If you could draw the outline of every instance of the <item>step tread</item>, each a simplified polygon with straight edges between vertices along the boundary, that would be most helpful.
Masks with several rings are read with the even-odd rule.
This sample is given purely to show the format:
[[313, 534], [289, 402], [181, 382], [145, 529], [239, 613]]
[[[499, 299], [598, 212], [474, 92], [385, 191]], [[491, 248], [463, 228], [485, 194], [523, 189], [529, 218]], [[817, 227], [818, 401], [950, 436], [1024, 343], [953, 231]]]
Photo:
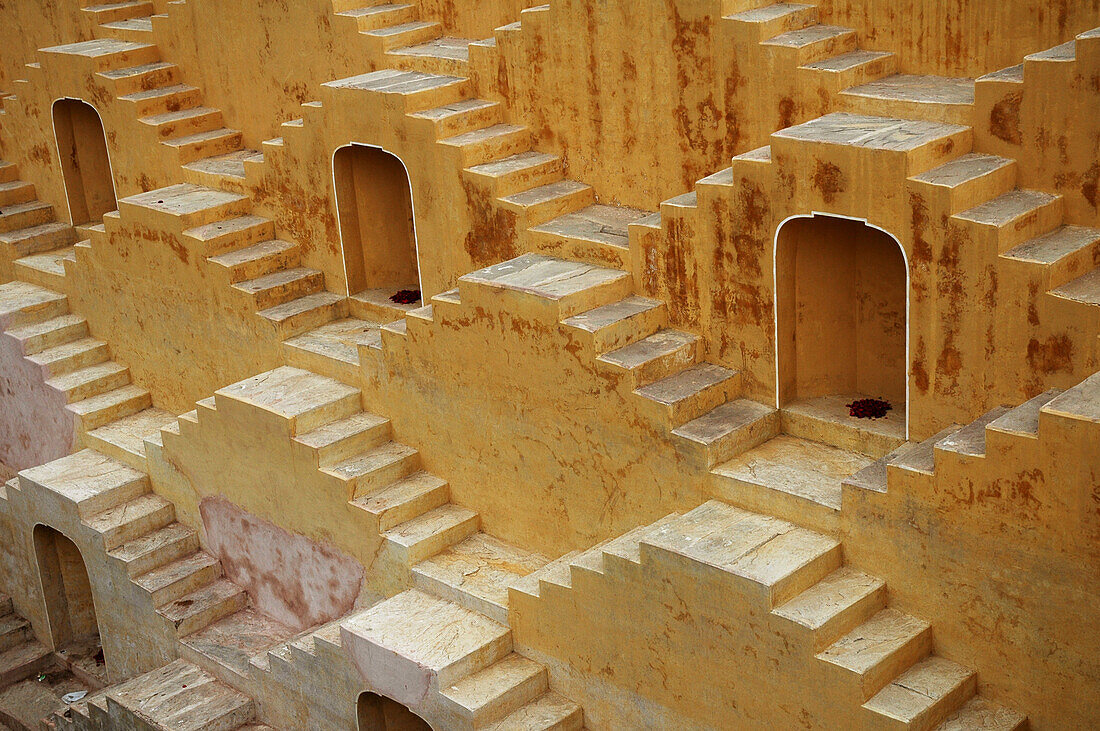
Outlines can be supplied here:
[[190, 108], [170, 111], [158, 113], [140, 118], [142, 122], [156, 126], [216, 113], [220, 111], [219, 109], [203, 106], [198, 106]]
[[723, 438], [776, 412], [775, 408], [747, 399], [737, 399], [721, 405], [703, 415], [672, 430], [673, 434], [703, 445], [713, 444]]
[[637, 389], [635, 393], [662, 404], [671, 405], [686, 401], [701, 391], [716, 386], [736, 377], [737, 372], [716, 364], [706, 362], [693, 365], [677, 373]]
[[1015, 221], [1057, 201], [1058, 196], [1040, 191], [1024, 189], [1015, 189], [955, 215], [955, 217], [976, 223], [1000, 228], [1007, 226]]
[[486, 731], [536, 731], [540, 729], [562, 729], [579, 730], [583, 727], [581, 707], [567, 698], [552, 692], [547, 692], [533, 702], [521, 707], [500, 721], [485, 727]]
[[210, 608], [237, 597], [243, 597], [244, 591], [241, 587], [226, 579], [219, 579], [163, 606], [158, 608], [158, 612], [174, 623], [178, 623]]
[[15, 260], [15, 264], [31, 268], [50, 276], [59, 277], [64, 277], [66, 274], [64, 262], [69, 261], [76, 262], [76, 249], [73, 245], [41, 253], [29, 255]]
[[220, 397], [234, 399], [288, 418], [296, 417], [345, 400], [359, 393], [357, 389], [327, 377], [303, 369], [281, 366], [273, 370], [243, 380], [220, 389], [215, 394]]
[[688, 332], [666, 328], [633, 343], [600, 355], [597, 360], [615, 365], [627, 370], [633, 370], [645, 364], [689, 347], [693, 347], [700, 340], [699, 336]]
[[978, 728], [982, 731], [1015, 731], [1023, 728], [1026, 722], [1026, 718], [1017, 712], [999, 705], [979, 696], [971, 699], [945, 721], [936, 727], [935, 731], [974, 731]]
[[791, 15], [795, 15], [815, 7], [811, 5], [781, 2], [736, 13], [725, 17], [729, 19], [749, 23], [766, 23]]
[[847, 89], [841, 93], [848, 95], [865, 97], [880, 100], [890, 100], [919, 103], [949, 105], [974, 105], [974, 78], [947, 77], [931, 75], [895, 74]]
[[1014, 164], [1013, 160], [1000, 156], [981, 153], [968, 153], [913, 177], [913, 180], [945, 188], [956, 188], [971, 181], [979, 179], [1004, 168]]
[[47, 366], [92, 351], [104, 351], [104, 357], [100, 360], [106, 360], [106, 342], [90, 337], [84, 337], [44, 349], [34, 354], [26, 356], [28, 360], [42, 366]]
[[871, 116], [844, 112], [836, 112], [773, 133], [772, 138], [851, 146], [874, 150], [901, 152], [908, 152], [959, 134], [968, 128], [959, 125], [928, 121]]
[[1039, 428], [1040, 414], [1042, 407], [1064, 392], [1060, 389], [1050, 389], [1001, 415], [989, 423], [986, 427], [999, 431], [1020, 435], [1037, 436]]
[[636, 295], [632, 295], [626, 298], [580, 313], [563, 320], [563, 324], [593, 333], [612, 326], [638, 315], [665, 306], [662, 301]]
[[388, 54], [408, 56], [422, 56], [457, 61], [468, 62], [470, 39], [450, 37], [441, 37], [424, 43], [396, 48], [389, 50]]
[[1066, 225], [1047, 233], [1024, 242], [1006, 252], [1002, 256], [1018, 260], [1040, 264], [1052, 264], [1077, 251], [1097, 244], [1100, 240], [1100, 229], [1070, 225]]
[[865, 599], [868, 595], [884, 590], [885, 582], [879, 578], [846, 566], [838, 569], [817, 583], [775, 609], [774, 613], [799, 624], [811, 630], [817, 630], [826, 625], [831, 619], [850, 607]]
[[595, 242], [622, 248], [629, 248], [628, 225], [651, 215], [646, 211], [620, 206], [612, 206], [596, 204], [571, 213], [567, 213], [531, 229], [536, 232], [556, 235], [564, 238]]
[[193, 574], [208, 568], [219, 565], [219, 560], [206, 552], [200, 550], [161, 566], [155, 568], [133, 579], [134, 583], [149, 593], [153, 594]]
[[389, 441], [370, 450], [345, 460], [321, 468], [322, 472], [346, 481], [350, 481], [410, 458], [419, 454], [417, 450], [400, 442]]
[[209, 257], [208, 261], [228, 268], [232, 268], [266, 259], [284, 252], [292, 251], [298, 248], [297, 244], [279, 239], [273, 239], [215, 256]]
[[467, 170], [478, 175], [494, 178], [503, 176], [527, 169], [537, 168], [560, 159], [558, 156], [531, 150], [522, 152], [497, 160], [470, 166]]
[[200, 91], [196, 87], [185, 84], [173, 84], [166, 86], [153, 88], [153, 89], [142, 90], [121, 96], [120, 99], [132, 102], [145, 101], [174, 95]]
[[862, 49], [858, 49], [805, 64], [801, 68], [838, 73], [852, 70], [871, 63], [894, 56], [892, 52], [877, 51]]
[[109, 551], [110, 555], [126, 564], [145, 559], [154, 554], [164, 546], [182, 543], [187, 544], [193, 543], [197, 548], [197, 534], [194, 530], [182, 523], [175, 522], [142, 536], [133, 539]]
[[863, 674], [921, 634], [929, 631], [930, 625], [921, 619], [890, 608], [881, 610], [865, 622], [835, 642], [817, 656], [822, 659], [858, 674]]
[[231, 152], [203, 158], [190, 162], [183, 166], [187, 169], [206, 174], [225, 177], [232, 177], [244, 180], [246, 176], [246, 162], [263, 163], [264, 156], [262, 151], [246, 148]]
[[386, 538], [395, 543], [408, 547], [430, 538], [447, 529], [477, 518], [478, 513], [467, 508], [449, 503], [396, 526], [389, 530], [385, 531]]
[[534, 254], [525, 254], [514, 259], [464, 275], [459, 280], [497, 288], [508, 289], [551, 300], [560, 300], [596, 286], [620, 280], [631, 275], [624, 271]]
[[148, 408], [119, 419], [89, 432], [89, 436], [117, 446], [130, 454], [145, 456], [145, 439], [156, 436], [164, 428], [176, 423], [178, 417], [167, 411], [156, 408]]
[[258, 314], [277, 323], [285, 322], [297, 315], [313, 310], [335, 305], [345, 298], [341, 296], [330, 292], [318, 292], [261, 310]]
[[293, 267], [266, 274], [258, 277], [233, 284], [234, 287], [251, 294], [255, 294], [279, 288], [297, 282], [323, 278], [323, 273], [315, 269], [304, 267]]
[[171, 522], [172, 512], [165, 510], [173, 505], [168, 500], [154, 493], [147, 493], [121, 504], [110, 507], [86, 519], [85, 523], [92, 529], [102, 534], [106, 534], [127, 524], [136, 521], [158, 514], [164, 514], [166, 519], [162, 525], [156, 527], [163, 527]]
[[998, 418], [1006, 414], [1011, 410], [1007, 407], [999, 407], [984, 414], [977, 419], [939, 441], [936, 445], [936, 449], [971, 456], [984, 456], [986, 452], [986, 426]]
[[855, 31], [851, 28], [841, 26], [814, 24], [804, 28], [788, 31], [763, 41], [761, 45], [801, 48], [832, 39], [855, 35]]
[[529, 207], [539, 205], [591, 189], [587, 184], [579, 181], [565, 179], [521, 191], [501, 198], [503, 202], [518, 207]]
[[1090, 271], [1053, 290], [1052, 293], [1062, 298], [1090, 305], [1100, 306], [1100, 267]]
[[440, 141], [444, 144], [459, 147], [479, 144], [495, 138], [512, 136], [528, 131], [526, 127], [503, 123], [500, 123], [476, 129], [446, 138]]
[[828, 507], [840, 511], [843, 480], [872, 463], [872, 459], [864, 455], [806, 439], [781, 435], [715, 468], [713, 472], [720, 476], [784, 492]]
[[225, 138], [240, 134], [239, 130], [232, 129], [223, 127], [213, 130], [198, 132], [178, 137], [171, 138], [161, 141], [165, 144], [171, 147], [182, 147], [188, 145], [201, 143], [207, 141]]
[[388, 423], [389, 419], [364, 411], [343, 419], [328, 423], [308, 432], [296, 436], [294, 440], [307, 447], [318, 450], [323, 449], [341, 441], [374, 429]]
[[[462, 679], [448, 688], [441, 690], [441, 694], [461, 707], [472, 717], [476, 717], [480, 711], [496, 701], [508, 691], [533, 681], [546, 674], [546, 670], [542, 665], [516, 653], [513, 653], [484, 669]], [[545, 679], [541, 687], [545, 690]]]
[[863, 707], [885, 717], [906, 723], [911, 723], [929, 715], [938, 704], [948, 701], [949, 697], [964, 692], [968, 684], [972, 686], [975, 676], [974, 671], [938, 656], [929, 656], [905, 671], [866, 702]]
[[381, 343], [380, 327], [379, 323], [353, 318], [344, 318], [326, 324], [284, 341], [284, 346], [321, 355], [329, 359], [340, 361], [355, 366], [360, 366], [359, 346], [380, 347]]
[[8, 329], [5, 334], [24, 344], [24, 355], [30, 356], [52, 347], [77, 339], [86, 338], [88, 331], [86, 319], [81, 316], [73, 314], [67, 314], [45, 320]]

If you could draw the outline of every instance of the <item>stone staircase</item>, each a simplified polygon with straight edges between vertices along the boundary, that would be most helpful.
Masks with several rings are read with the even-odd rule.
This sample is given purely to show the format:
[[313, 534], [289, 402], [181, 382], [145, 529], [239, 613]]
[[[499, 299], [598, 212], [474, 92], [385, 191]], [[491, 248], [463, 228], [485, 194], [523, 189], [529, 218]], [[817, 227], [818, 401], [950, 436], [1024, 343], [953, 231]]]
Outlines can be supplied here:
[[162, 667], [89, 696], [84, 700], [71, 705], [68, 714], [51, 716], [52, 727], [66, 731], [107, 731], [124, 728], [137, 728], [155, 731], [196, 731], [203, 729], [210, 731], [270, 731], [269, 727], [254, 722], [256, 714], [255, 704], [249, 697], [218, 681], [212, 676], [184, 660], [177, 660]]
[[129, 368], [111, 361], [108, 344], [89, 336], [87, 320], [70, 312], [67, 296], [21, 280], [0, 285], [0, 330], [15, 343], [21, 357], [34, 369], [39, 371], [44, 382], [72, 417], [72, 433], [80, 440], [139, 469], [144, 469], [144, 437], [155, 432], [174, 417], [152, 406], [150, 393], [131, 382]]
[[11, 597], [0, 593], [0, 687], [6, 687], [26, 678], [50, 665], [53, 657], [51, 652], [35, 639], [30, 623], [22, 617], [15, 613]]
[[17, 277], [26, 281], [46, 287], [56, 287], [57, 282], [64, 278], [64, 260], [75, 260], [73, 248], [77, 235], [73, 227], [57, 220], [52, 205], [36, 199], [35, 185], [19, 179], [18, 167], [13, 163], [0, 161], [0, 282], [7, 282]]
[[44, 49], [45, 54], [94, 55], [98, 61], [97, 76], [121, 102], [132, 108], [133, 114], [150, 133], [150, 137], [168, 148], [182, 167], [186, 179], [240, 188], [243, 184], [246, 164], [262, 164], [262, 152], [244, 148], [240, 131], [225, 127], [222, 111], [204, 105], [201, 89], [183, 83], [179, 67], [164, 60], [153, 39], [153, 17], [168, 18], [152, 15], [153, 6], [149, 1], [88, 6], [82, 10], [92, 18], [97, 40]]
[[639, 408], [667, 432], [685, 455], [707, 469], [773, 436], [779, 428], [776, 409], [740, 397], [739, 373], [704, 360], [703, 342], [697, 335], [667, 326], [667, 309], [664, 302], [634, 295], [630, 276], [624, 271], [536, 254], [526, 254], [511, 260], [461, 276], [458, 288], [433, 297], [430, 305], [410, 312], [404, 320], [382, 326], [383, 343], [389, 336], [397, 343], [444, 322], [461, 319], [476, 309], [556, 322], [612, 386], [631, 393]]
[[368, 674], [367, 682], [384, 694], [415, 707], [426, 693], [438, 694], [442, 705], [453, 720], [448, 729], [583, 729], [583, 712], [579, 706], [549, 689], [546, 668], [514, 652], [510, 630], [498, 622], [449, 601], [413, 589], [401, 593], [347, 619], [341, 625], [342, 643], [352, 658], [388, 657], [389, 670], [383, 671], [373, 664], [360, 668]]
[[813, 657], [805, 682], [821, 683], [845, 702], [836, 712], [851, 719], [852, 727], [932, 729], [984, 728], [995, 729], [1024, 728], [1025, 719], [976, 695], [975, 673], [933, 653], [932, 629], [925, 621], [888, 607], [885, 582], [843, 564], [841, 546], [836, 540], [776, 518], [745, 511], [719, 501], [710, 501], [682, 515], [674, 514], [583, 551], [570, 554], [527, 576], [513, 587], [511, 601], [517, 613], [550, 612], [565, 602], [582, 608], [603, 584], [628, 575], [657, 583], [665, 573], [706, 571], [725, 586], [732, 603], [769, 614], [768, 628], [778, 633], [789, 652], [804, 652]]
[[224, 579], [220, 561], [200, 549], [196, 531], [176, 521], [174, 504], [151, 491], [147, 474], [94, 450], [87, 449], [22, 472], [18, 478], [20, 489], [49, 495], [75, 510], [84, 526], [100, 537], [108, 556], [121, 564], [140, 596], [144, 596], [177, 638], [189, 635], [246, 606], [248, 598], [241, 588]]

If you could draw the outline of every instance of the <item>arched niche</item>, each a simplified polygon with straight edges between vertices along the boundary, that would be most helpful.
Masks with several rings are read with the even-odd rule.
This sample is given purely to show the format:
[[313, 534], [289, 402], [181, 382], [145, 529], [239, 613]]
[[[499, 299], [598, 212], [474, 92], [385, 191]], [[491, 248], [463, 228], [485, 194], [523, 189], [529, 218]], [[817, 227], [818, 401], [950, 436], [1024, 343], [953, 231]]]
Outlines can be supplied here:
[[358, 731], [432, 731], [431, 726], [407, 707], [389, 698], [372, 692], [362, 692], [357, 701]]
[[117, 210], [116, 196], [104, 130], [99, 114], [92, 106], [78, 99], [63, 98], [55, 101], [52, 108], [54, 133], [62, 171], [71, 223], [75, 225], [100, 223], [104, 214]]

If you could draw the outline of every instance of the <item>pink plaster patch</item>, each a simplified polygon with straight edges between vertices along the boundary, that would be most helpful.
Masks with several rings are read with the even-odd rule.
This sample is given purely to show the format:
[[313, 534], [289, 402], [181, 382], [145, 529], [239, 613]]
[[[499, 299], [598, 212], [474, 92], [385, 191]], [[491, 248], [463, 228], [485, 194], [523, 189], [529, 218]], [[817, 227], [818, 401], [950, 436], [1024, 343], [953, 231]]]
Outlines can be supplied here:
[[210, 549], [222, 562], [227, 578], [246, 590], [259, 611], [296, 630], [302, 630], [344, 616], [352, 609], [360, 588], [364, 572], [362, 566], [352, 558], [329, 547], [283, 529], [270, 522], [250, 514], [219, 495], [201, 500], [200, 509]]
[[43, 464], [69, 454], [75, 443], [74, 416], [67, 410], [64, 395], [44, 384], [47, 376], [40, 367], [23, 358], [22, 346], [8, 335], [0, 333], [0, 461], [18, 471]]

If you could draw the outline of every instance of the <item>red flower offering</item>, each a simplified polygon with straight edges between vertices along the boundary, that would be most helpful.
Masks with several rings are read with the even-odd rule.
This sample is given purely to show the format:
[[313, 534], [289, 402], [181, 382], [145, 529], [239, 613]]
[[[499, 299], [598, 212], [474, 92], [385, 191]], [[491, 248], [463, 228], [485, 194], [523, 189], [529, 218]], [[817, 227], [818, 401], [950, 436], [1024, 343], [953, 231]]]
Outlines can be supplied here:
[[856, 400], [846, 405], [849, 410], [849, 415], [856, 418], [862, 418], [875, 419], [885, 417], [888, 411], [892, 410], [891, 404], [885, 400], [872, 398]]
[[391, 301], [398, 304], [413, 304], [421, 300], [421, 294], [420, 290], [403, 289], [398, 291], [390, 297]]

